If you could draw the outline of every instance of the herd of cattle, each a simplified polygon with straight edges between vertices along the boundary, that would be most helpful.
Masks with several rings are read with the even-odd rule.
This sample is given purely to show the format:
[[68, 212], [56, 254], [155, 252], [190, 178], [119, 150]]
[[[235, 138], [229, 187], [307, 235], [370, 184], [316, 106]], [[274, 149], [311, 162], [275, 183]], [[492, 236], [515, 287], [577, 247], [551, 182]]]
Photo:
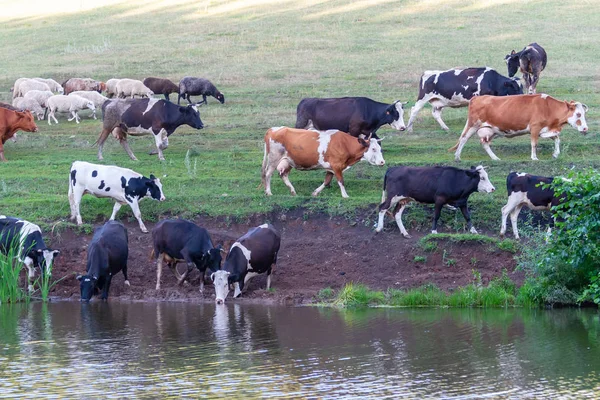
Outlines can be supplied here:
[[[585, 134], [588, 129], [585, 117], [588, 106], [578, 102], [559, 101], [545, 94], [536, 94], [536, 86], [547, 61], [545, 51], [534, 42], [518, 52], [513, 51], [505, 57], [510, 77], [505, 77], [490, 68], [451, 69], [446, 71], [426, 71], [420, 78], [418, 99], [411, 111], [407, 128], [412, 130], [417, 114], [427, 103], [431, 104], [433, 117], [443, 129], [448, 129], [441, 117], [443, 107], [468, 107], [467, 123], [454, 150], [457, 161], [467, 140], [476, 132], [484, 149], [492, 159], [499, 160], [490, 147], [491, 139], [498, 135], [509, 137], [531, 134], [531, 160], [537, 160], [536, 150], [538, 138], [552, 138], [555, 143], [554, 158], [559, 156], [559, 133], [566, 123]], [[154, 135], [158, 158], [163, 161], [169, 137], [181, 124], [203, 129], [198, 108], [211, 95], [224, 104], [224, 95], [207, 79], [186, 77], [178, 84], [159, 78], [110, 80], [105, 83], [89, 79], [73, 78], [60, 85], [54, 81], [40, 78], [17, 80], [13, 88], [14, 99], [30, 99], [49, 110], [48, 123], [56, 112], [67, 112], [78, 122], [77, 109], [102, 107], [103, 125], [98, 141], [98, 159], [102, 160], [103, 144], [111, 133], [118, 140], [132, 160], [137, 160], [127, 141], [127, 135]], [[326, 170], [324, 182], [311, 193], [316, 196], [336, 178], [343, 198], [348, 198], [342, 172], [361, 160], [380, 166], [385, 165], [377, 130], [387, 124], [400, 131], [407, 129], [403, 117], [405, 102], [382, 103], [363, 97], [305, 98], [298, 104], [296, 127], [274, 127], [265, 132], [262, 183], [266, 195], [271, 195], [271, 177], [276, 170], [293, 196], [297, 193], [289, 178], [290, 170]], [[253, 229], [233, 243], [221, 267], [223, 247], [214, 245], [207, 231], [191, 222], [179, 219], [160, 221], [153, 230], [153, 255], [157, 269], [157, 291], [160, 287], [163, 262], [167, 264], [182, 285], [194, 267], [200, 271], [203, 291], [205, 270], [210, 269], [218, 304], [224, 302], [232, 285], [235, 297], [240, 295], [245, 283], [255, 274], [268, 273], [267, 289], [280, 245], [280, 235], [271, 225], [265, 224]], [[165, 201], [161, 180], [152, 175], [148, 178], [130, 169], [75, 161], [70, 170], [68, 195], [72, 219], [81, 225], [80, 205], [83, 194], [113, 199], [115, 203], [109, 222], [97, 229], [88, 248], [86, 275], [79, 276], [82, 300], [89, 300], [95, 291], [102, 290], [102, 299], [107, 298], [112, 276], [121, 270], [127, 283], [128, 240], [126, 228], [114, 220], [122, 204], [129, 204], [142, 232], [148, 232], [142, 220], [139, 203], [144, 198]], [[495, 190], [483, 166], [461, 169], [449, 166], [421, 167], [390, 167], [385, 175], [376, 231], [382, 232], [386, 213], [391, 212], [403, 236], [410, 236], [402, 223], [402, 212], [411, 201], [435, 205], [432, 232], [437, 234], [437, 225], [443, 205], [461, 210], [470, 232], [475, 233], [467, 203], [470, 195], [476, 191], [489, 193]], [[6, 255], [15, 242], [19, 247], [20, 259], [28, 269], [29, 282], [38, 267], [44, 274], [59, 251], [45, 247], [39, 226], [17, 218], [0, 216], [0, 251]], [[539, 183], [551, 183], [553, 178], [512, 172], [507, 177], [508, 203], [503, 207], [501, 235], [506, 232], [506, 220], [510, 215], [514, 236], [518, 239], [517, 218], [523, 205], [533, 209], [550, 209], [564, 197]], [[5, 161], [2, 145], [18, 131], [38, 132], [31, 112], [0, 103], [0, 160]], [[524, 94], [519, 80], [512, 77], [520, 67], [528, 94]], [[203, 101], [193, 104], [189, 95], [202, 95]], [[180, 275], [176, 267], [181, 261], [188, 269]], [[177, 105], [170, 102], [171, 93], [179, 94]], [[188, 106], [179, 106], [182, 97], [188, 100]], [[163, 94], [165, 99], [152, 98], [156, 94]]]

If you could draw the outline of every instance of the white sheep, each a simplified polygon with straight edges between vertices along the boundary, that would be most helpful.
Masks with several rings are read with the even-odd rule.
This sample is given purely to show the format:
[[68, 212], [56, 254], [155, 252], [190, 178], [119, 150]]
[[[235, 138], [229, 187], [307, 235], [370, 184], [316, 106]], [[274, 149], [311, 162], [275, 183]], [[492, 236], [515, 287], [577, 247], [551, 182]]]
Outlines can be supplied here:
[[136, 95], [142, 97], [152, 97], [153, 93], [148, 87], [144, 85], [142, 81], [131, 79], [120, 79], [116, 86], [116, 93], [118, 98], [124, 98], [129, 97], [134, 98]]
[[27, 79], [21, 82], [18, 86], [17, 90], [13, 92], [13, 98], [20, 97], [24, 97], [25, 94], [30, 91], [33, 90], [51, 91], [49, 86], [45, 83], [41, 82], [31, 79]]
[[32, 112], [31, 113], [36, 115], [38, 120], [42, 120], [44, 118], [45, 110], [40, 105], [37, 101], [31, 98], [18, 97], [13, 100], [12, 105], [16, 108], [23, 110], [28, 110]]
[[52, 97], [54, 94], [50, 91], [33, 90], [28, 92], [22, 97], [27, 98], [33, 99], [38, 102], [39, 105], [43, 108], [47, 108], [47, 102], [48, 98]]
[[71, 93], [67, 96], [73, 96], [73, 95], [82, 97], [88, 100], [93, 102], [95, 107], [97, 108], [93, 110], [93, 118], [96, 119], [96, 109], [101, 108], [102, 104], [109, 99], [106, 97], [95, 91], [76, 91]]
[[13, 91], [12, 98], [14, 99], [21, 96], [16, 95], [19, 91], [20, 84], [26, 81], [27, 80], [29, 80], [29, 78], [20, 78], [16, 80], [13, 86], [12, 93]]
[[122, 79], [113, 78], [106, 81], [106, 91], [107, 97], [111, 98], [116, 96], [116, 87], [117, 83]]
[[68, 121], [76, 120], [78, 124], [80, 119], [77, 112], [86, 108], [88, 108], [93, 111], [96, 109], [93, 102], [80, 96], [62, 95], [56, 95], [49, 98], [47, 102], [49, 111], [48, 116], [48, 124], [51, 125], [51, 118], [53, 118], [56, 124], [58, 122], [55, 116], [55, 112], [69, 112], [73, 116]]
[[36, 77], [31, 79], [34, 80], [45, 83], [49, 86], [50, 90], [55, 93], [62, 94], [64, 93], [64, 88], [56, 81], [52, 79], [40, 78]]

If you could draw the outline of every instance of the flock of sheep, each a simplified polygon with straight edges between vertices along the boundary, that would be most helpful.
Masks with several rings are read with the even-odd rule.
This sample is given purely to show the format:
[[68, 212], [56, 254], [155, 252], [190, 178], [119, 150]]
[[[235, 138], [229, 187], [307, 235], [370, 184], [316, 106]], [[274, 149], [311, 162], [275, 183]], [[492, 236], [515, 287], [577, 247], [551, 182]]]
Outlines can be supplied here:
[[[68, 121], [80, 122], [78, 112], [87, 109], [91, 110], [93, 118], [97, 120], [96, 109], [101, 107], [108, 100], [115, 97], [120, 98], [151, 97], [156, 94], [163, 94], [166, 100], [170, 101], [169, 94], [178, 93], [178, 105], [182, 97], [191, 103], [191, 96], [203, 96], [202, 102], [207, 103], [207, 96], [213, 96], [223, 104], [225, 100], [224, 95], [207, 79], [191, 77], [184, 77], [178, 85], [167, 79], [149, 77], [143, 81], [132, 79], [110, 79], [105, 83], [89, 78], [70, 78], [61, 85], [53, 79], [41, 78], [20, 78], [16, 80], [12, 89], [12, 105], [17, 108], [30, 111], [40, 120], [47, 119], [50, 126], [52, 120], [57, 123], [56, 113], [67, 113], [71, 115]], [[102, 92], [106, 93], [105, 97]]]

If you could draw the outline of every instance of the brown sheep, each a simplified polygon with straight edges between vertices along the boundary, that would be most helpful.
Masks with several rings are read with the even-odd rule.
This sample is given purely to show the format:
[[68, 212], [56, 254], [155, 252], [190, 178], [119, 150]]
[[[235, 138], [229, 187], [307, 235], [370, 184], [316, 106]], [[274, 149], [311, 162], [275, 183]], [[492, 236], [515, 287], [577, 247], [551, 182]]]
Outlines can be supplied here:
[[172, 93], [179, 93], [179, 89], [177, 85], [168, 79], [158, 78], [153, 77], [149, 77], [143, 80], [144, 85], [150, 89], [156, 94], [163, 94], [166, 100], [170, 101], [169, 95]]
[[104, 91], [106, 88], [105, 84], [90, 78], [70, 78], [62, 84], [64, 90], [64, 94], [67, 95], [74, 91], [96, 91], [100, 93], [104, 87]]

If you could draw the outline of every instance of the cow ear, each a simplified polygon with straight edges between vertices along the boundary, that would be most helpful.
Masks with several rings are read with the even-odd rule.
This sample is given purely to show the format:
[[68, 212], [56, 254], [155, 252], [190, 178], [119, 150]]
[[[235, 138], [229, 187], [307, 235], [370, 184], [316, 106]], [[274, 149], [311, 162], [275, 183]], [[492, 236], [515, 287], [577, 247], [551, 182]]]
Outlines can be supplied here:
[[151, 173], [150, 178], [151, 180], [155, 180], [157, 178], [152, 174]]
[[215, 273], [213, 272], [210, 276], [212, 282], [214, 282], [214, 277]]
[[83, 276], [81, 275], [79, 275], [75, 278], [79, 281], [81, 281], [83, 278]]
[[52, 253], [53, 253], [53, 257], [55, 257], [59, 255], [60, 253], [60, 251], [58, 250], [53, 250]]
[[37, 252], [41, 254], [42, 252], [43, 254], [43, 250], [42, 249], [38, 249]]
[[513, 51], [512, 49], [511, 54], [511, 55], [515, 55], [516, 54], [514, 49]]
[[360, 145], [361, 143], [361, 146], [365, 147], [369, 147], [369, 145], [363, 138], [359, 138], [357, 139], [359, 143]]

